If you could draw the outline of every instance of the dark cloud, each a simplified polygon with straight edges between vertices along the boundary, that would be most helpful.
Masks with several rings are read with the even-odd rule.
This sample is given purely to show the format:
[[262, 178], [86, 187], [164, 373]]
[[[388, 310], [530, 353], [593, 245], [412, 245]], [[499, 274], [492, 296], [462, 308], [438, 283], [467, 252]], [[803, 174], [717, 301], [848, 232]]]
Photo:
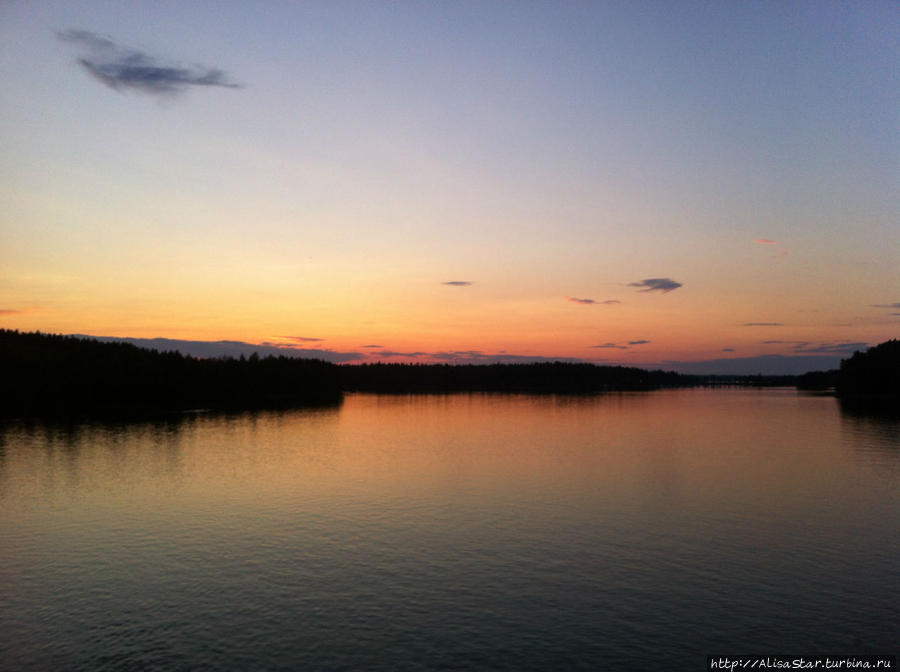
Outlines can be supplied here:
[[640, 291], [644, 292], [659, 291], [663, 293], [667, 293], [683, 286], [682, 283], [677, 282], [669, 278], [649, 278], [638, 282], [629, 283], [629, 286], [642, 288]]
[[285, 336], [284, 338], [293, 340], [299, 342], [321, 342], [325, 339], [312, 337], [294, 336]]
[[465, 286], [470, 286], [475, 283], [469, 281], [453, 280], [455, 281], [446, 281], [441, 284], [451, 286], [456, 286], [460, 287]]
[[81, 52], [78, 62], [92, 75], [104, 84], [116, 90], [132, 89], [154, 94], [170, 94], [180, 92], [191, 86], [216, 86], [230, 88], [240, 88], [221, 70], [202, 67], [189, 68], [166, 65], [156, 58], [136, 50], [123, 47], [109, 38], [87, 31], [74, 29], [58, 33], [59, 38], [80, 48]]
[[420, 351], [408, 352], [400, 352], [388, 350], [382, 350], [373, 353], [375, 356], [387, 358], [398, 357], [419, 357], [426, 356], [430, 353]]
[[378, 344], [369, 344], [365, 345], [359, 347], [370, 349], [377, 348], [382, 348], [385, 346]]
[[744, 323], [740, 326], [751, 327], [771, 327], [784, 326], [783, 323], [767, 322], [752, 322], [748, 323]]
[[722, 352], [735, 352], [735, 348], [725, 347], [727, 348], [722, 348]]
[[633, 340], [635, 341], [630, 341], [629, 340], [628, 345], [639, 345], [648, 344], [652, 342], [653, 341], [647, 340]]
[[623, 345], [619, 345], [615, 343], [606, 343], [597, 345], [589, 346], [590, 348], [599, 349], [605, 349], [609, 348], [620, 349], [628, 349], [628, 346]]
[[892, 309], [900, 309], [900, 301], [895, 303], [885, 304], [871, 304], [872, 307]]

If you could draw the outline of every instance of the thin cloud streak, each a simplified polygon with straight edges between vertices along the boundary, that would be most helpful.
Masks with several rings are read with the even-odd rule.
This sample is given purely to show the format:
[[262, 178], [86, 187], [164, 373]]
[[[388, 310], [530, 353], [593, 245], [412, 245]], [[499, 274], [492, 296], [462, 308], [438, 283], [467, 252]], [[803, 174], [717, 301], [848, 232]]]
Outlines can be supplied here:
[[764, 238], [757, 238], [754, 242], [761, 244], [769, 245], [773, 245], [778, 244], [778, 241], [770, 239]]
[[619, 304], [622, 302], [618, 300], [608, 300], [598, 301], [593, 299], [587, 298], [570, 297], [566, 297], [566, 300], [575, 303], [586, 305], [610, 305]]
[[240, 88], [239, 84], [232, 82], [224, 71], [207, 67], [189, 68], [166, 65], [157, 58], [133, 49], [122, 47], [111, 39], [85, 30], [70, 29], [56, 34], [59, 39], [81, 48], [82, 55], [76, 61], [100, 82], [115, 90], [131, 89], [157, 95], [178, 93], [191, 86], [215, 86], [229, 88]]
[[442, 282], [443, 285], [450, 286], [461, 287], [470, 286], [474, 284], [472, 281], [452, 280], [454, 281], [448, 281]]
[[751, 322], [747, 323], [744, 323], [740, 326], [749, 327], [777, 327], [784, 326], [784, 323], [770, 322]]

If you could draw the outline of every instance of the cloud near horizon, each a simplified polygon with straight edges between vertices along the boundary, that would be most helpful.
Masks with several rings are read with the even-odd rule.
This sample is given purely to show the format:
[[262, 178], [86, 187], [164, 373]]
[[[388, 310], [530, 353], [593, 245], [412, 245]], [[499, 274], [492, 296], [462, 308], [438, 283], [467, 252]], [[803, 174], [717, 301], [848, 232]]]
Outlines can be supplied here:
[[784, 326], [784, 323], [770, 322], [747, 322], [749, 323], [744, 323], [740, 326], [749, 327], [773, 327]]
[[871, 304], [870, 303], [871, 307], [891, 309], [900, 309], [900, 302], [895, 303], [885, 304]]
[[190, 86], [215, 86], [227, 88], [240, 88], [239, 84], [232, 82], [222, 70], [203, 67], [189, 68], [166, 65], [157, 58], [133, 49], [123, 47], [111, 39], [85, 30], [71, 29], [57, 33], [58, 39], [75, 45], [81, 49], [81, 56], [77, 59], [80, 65], [103, 84], [115, 90], [132, 89], [156, 95], [180, 93]]
[[633, 340], [635, 341], [630, 341], [629, 340], [628, 345], [640, 345], [652, 343], [652, 341], [648, 340]]
[[628, 349], [628, 346], [624, 345], [619, 345], [615, 343], [610, 342], [602, 344], [589, 346], [587, 346], [593, 349]]
[[442, 285], [459, 287], [470, 286], [475, 284], [471, 281], [452, 280], [454, 281], [448, 281], [442, 282]]
[[248, 356], [255, 353], [261, 356], [283, 356], [319, 359], [334, 363], [345, 363], [366, 359], [366, 354], [358, 352], [344, 352], [327, 349], [317, 349], [301, 348], [291, 344], [266, 342], [259, 344], [228, 340], [216, 341], [198, 341], [175, 339], [157, 338], [110, 337], [79, 334], [72, 334], [77, 337], [93, 339], [105, 342], [121, 342], [130, 343], [137, 346], [162, 352], [173, 351], [199, 358], [232, 357]]
[[628, 286], [640, 288], [640, 292], [646, 292], [659, 291], [663, 293], [667, 293], [683, 286], [683, 284], [668, 278], [649, 278], [644, 279], [639, 282], [631, 282]]
[[840, 342], [836, 343], [822, 343], [814, 346], [810, 343], [798, 344], [793, 348], [794, 352], [802, 354], [835, 354], [850, 355], [859, 350], [866, 350], [870, 345], [866, 342]]
[[528, 363], [567, 362], [579, 363], [585, 361], [579, 358], [519, 355], [502, 352], [498, 353], [486, 353], [476, 350], [424, 352], [423, 351], [403, 352], [385, 350], [372, 353], [373, 358], [388, 358], [403, 357], [416, 359], [421, 358], [427, 358], [436, 362], [455, 364], [505, 364]]

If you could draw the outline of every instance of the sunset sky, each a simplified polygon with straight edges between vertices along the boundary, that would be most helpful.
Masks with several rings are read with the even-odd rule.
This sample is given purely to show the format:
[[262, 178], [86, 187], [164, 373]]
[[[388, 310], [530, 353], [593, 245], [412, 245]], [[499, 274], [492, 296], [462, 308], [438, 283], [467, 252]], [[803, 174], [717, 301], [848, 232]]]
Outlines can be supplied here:
[[83, 2], [0, 3], [0, 328], [121, 337], [243, 342], [313, 350], [335, 361], [482, 361], [557, 358], [642, 365], [774, 355], [837, 357], [900, 335], [900, 4], [884, 1], [660, 2]]

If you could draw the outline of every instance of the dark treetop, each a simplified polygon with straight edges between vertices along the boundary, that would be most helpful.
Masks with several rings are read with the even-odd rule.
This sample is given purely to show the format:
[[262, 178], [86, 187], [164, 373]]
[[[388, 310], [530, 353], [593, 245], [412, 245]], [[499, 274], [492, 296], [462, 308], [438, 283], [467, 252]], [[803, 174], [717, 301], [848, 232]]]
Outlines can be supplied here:
[[845, 397], [860, 395], [876, 395], [900, 397], [900, 340], [892, 339], [870, 348], [865, 352], [857, 351], [850, 358], [842, 360], [837, 379], [837, 391], [840, 396]]

